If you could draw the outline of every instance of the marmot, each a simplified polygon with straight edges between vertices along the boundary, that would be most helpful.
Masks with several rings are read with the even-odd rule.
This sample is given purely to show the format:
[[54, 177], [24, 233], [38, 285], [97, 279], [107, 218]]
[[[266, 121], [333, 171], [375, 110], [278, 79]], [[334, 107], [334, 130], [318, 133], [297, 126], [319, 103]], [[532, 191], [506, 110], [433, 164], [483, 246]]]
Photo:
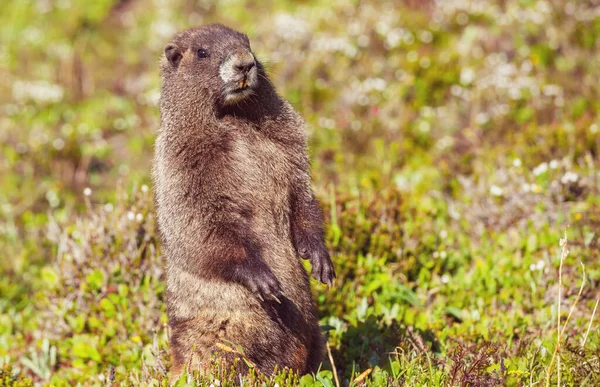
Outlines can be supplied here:
[[[161, 126], [156, 142], [153, 172], [158, 219], [166, 265], [167, 301], [173, 369], [172, 376], [176, 378], [187, 364], [202, 369], [215, 353], [230, 365], [238, 355], [222, 349], [223, 340], [237, 344], [262, 373], [271, 374], [276, 366], [280, 369], [287, 367], [301, 374], [316, 371], [322, 359], [323, 340], [311, 295], [308, 277], [298, 257], [311, 260], [313, 276], [329, 286], [336, 275], [324, 241], [323, 215], [312, 191], [304, 123], [288, 102], [279, 97], [260, 63], [253, 54], [247, 36], [222, 25], [209, 25], [180, 32], [166, 47], [160, 64], [162, 83], [160, 102]], [[243, 361], [238, 361], [238, 372], [248, 371]]]

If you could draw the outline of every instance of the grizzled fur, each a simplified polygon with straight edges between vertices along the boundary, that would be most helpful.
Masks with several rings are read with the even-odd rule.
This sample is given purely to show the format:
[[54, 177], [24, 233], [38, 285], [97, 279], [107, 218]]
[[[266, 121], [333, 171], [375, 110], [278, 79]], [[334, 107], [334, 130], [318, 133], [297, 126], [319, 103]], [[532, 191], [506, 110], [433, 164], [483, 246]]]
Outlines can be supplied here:
[[158, 216], [166, 265], [167, 299], [174, 378], [180, 373], [186, 364], [201, 368], [214, 353], [231, 363], [235, 355], [216, 345], [223, 338], [241, 346], [245, 354], [263, 373], [271, 373], [275, 367], [288, 367], [302, 373], [315, 371], [322, 359], [323, 343], [306, 273], [298, 257], [311, 260], [313, 277], [330, 285], [336, 275], [323, 240], [323, 217], [312, 191], [303, 120], [288, 103], [278, 96], [259, 62], [255, 61], [256, 75], [242, 91], [246, 94], [232, 104], [225, 103], [232, 88], [220, 74], [231, 55], [239, 54], [241, 58], [253, 58], [247, 36], [220, 25], [210, 25], [179, 33], [166, 48], [161, 64], [162, 88], [160, 103], [161, 128], [157, 139], [153, 172]]

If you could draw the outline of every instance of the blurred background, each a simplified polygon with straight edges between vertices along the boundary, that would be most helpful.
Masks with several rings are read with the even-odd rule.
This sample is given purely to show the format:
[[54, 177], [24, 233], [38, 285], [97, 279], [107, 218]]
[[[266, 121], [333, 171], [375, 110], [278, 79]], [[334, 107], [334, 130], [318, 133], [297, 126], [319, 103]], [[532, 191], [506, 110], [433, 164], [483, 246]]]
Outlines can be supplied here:
[[[599, 210], [600, 2], [593, 0], [438, 0], [375, 1], [111, 0], [4, 0], [0, 5], [0, 364], [4, 372], [40, 384], [102, 383], [114, 377], [145, 383], [163, 380], [168, 368], [161, 260], [152, 207], [150, 167], [158, 120], [159, 86], [158, 61], [169, 38], [179, 30], [216, 21], [245, 32], [279, 92], [303, 115], [308, 125], [315, 190], [328, 217], [328, 242], [338, 273], [338, 289], [330, 293], [313, 282], [316, 299], [340, 378], [347, 381], [370, 368], [369, 384], [389, 380], [444, 384], [483, 380], [508, 384], [544, 379], [551, 370], [557, 317], [556, 295], [562, 296], [564, 318], [582, 280], [579, 261], [586, 266], [586, 284], [563, 339], [579, 345], [588, 326], [593, 328], [578, 351], [564, 351], [562, 379], [571, 383], [600, 375], [598, 321], [592, 313], [600, 278], [598, 255]], [[570, 252], [564, 263], [562, 294], [556, 281], [560, 258], [559, 238], [568, 235]]]

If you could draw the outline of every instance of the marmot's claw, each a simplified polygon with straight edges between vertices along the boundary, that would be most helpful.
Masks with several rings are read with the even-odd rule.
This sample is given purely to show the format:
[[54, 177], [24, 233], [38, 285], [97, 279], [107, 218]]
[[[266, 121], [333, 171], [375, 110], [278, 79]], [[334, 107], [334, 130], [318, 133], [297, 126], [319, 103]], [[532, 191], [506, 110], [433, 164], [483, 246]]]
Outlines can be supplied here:
[[325, 248], [324, 248], [312, 255], [310, 259], [312, 266], [312, 274], [314, 278], [318, 280], [322, 283], [331, 286], [335, 277], [335, 271], [331, 260], [329, 254]]
[[253, 277], [249, 279], [246, 285], [248, 289], [257, 295], [257, 297], [263, 301], [268, 300], [278, 300], [278, 298], [282, 293], [280, 283], [271, 271], [267, 267], [266, 270], [262, 270], [256, 273], [253, 273]]
[[335, 277], [335, 271], [329, 254], [321, 238], [317, 237], [311, 238], [304, 235], [296, 235], [296, 248], [299, 256], [304, 259], [308, 259], [311, 263], [312, 267], [312, 274], [314, 278], [327, 285], [331, 286]]

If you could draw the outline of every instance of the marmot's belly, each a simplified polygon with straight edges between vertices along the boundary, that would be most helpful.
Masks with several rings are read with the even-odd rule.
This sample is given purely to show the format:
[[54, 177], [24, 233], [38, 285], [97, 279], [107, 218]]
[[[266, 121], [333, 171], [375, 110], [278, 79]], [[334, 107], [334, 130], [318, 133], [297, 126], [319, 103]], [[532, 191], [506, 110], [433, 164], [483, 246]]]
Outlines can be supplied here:
[[[171, 267], [167, 264], [167, 297], [169, 317], [178, 320], [187, 320], [210, 311], [221, 312], [227, 315], [237, 315], [254, 314], [263, 309], [261, 301], [243, 285], [226, 281], [216, 278], [212, 279], [204, 278], [186, 271], [179, 268]], [[294, 257], [297, 262], [291, 262], [289, 257], [285, 258], [279, 257], [279, 260], [267, 250], [265, 258], [271, 269], [280, 282], [286, 299], [304, 314], [311, 314], [313, 308], [308, 277], [298, 258]], [[276, 264], [270, 263], [277, 260]]]

